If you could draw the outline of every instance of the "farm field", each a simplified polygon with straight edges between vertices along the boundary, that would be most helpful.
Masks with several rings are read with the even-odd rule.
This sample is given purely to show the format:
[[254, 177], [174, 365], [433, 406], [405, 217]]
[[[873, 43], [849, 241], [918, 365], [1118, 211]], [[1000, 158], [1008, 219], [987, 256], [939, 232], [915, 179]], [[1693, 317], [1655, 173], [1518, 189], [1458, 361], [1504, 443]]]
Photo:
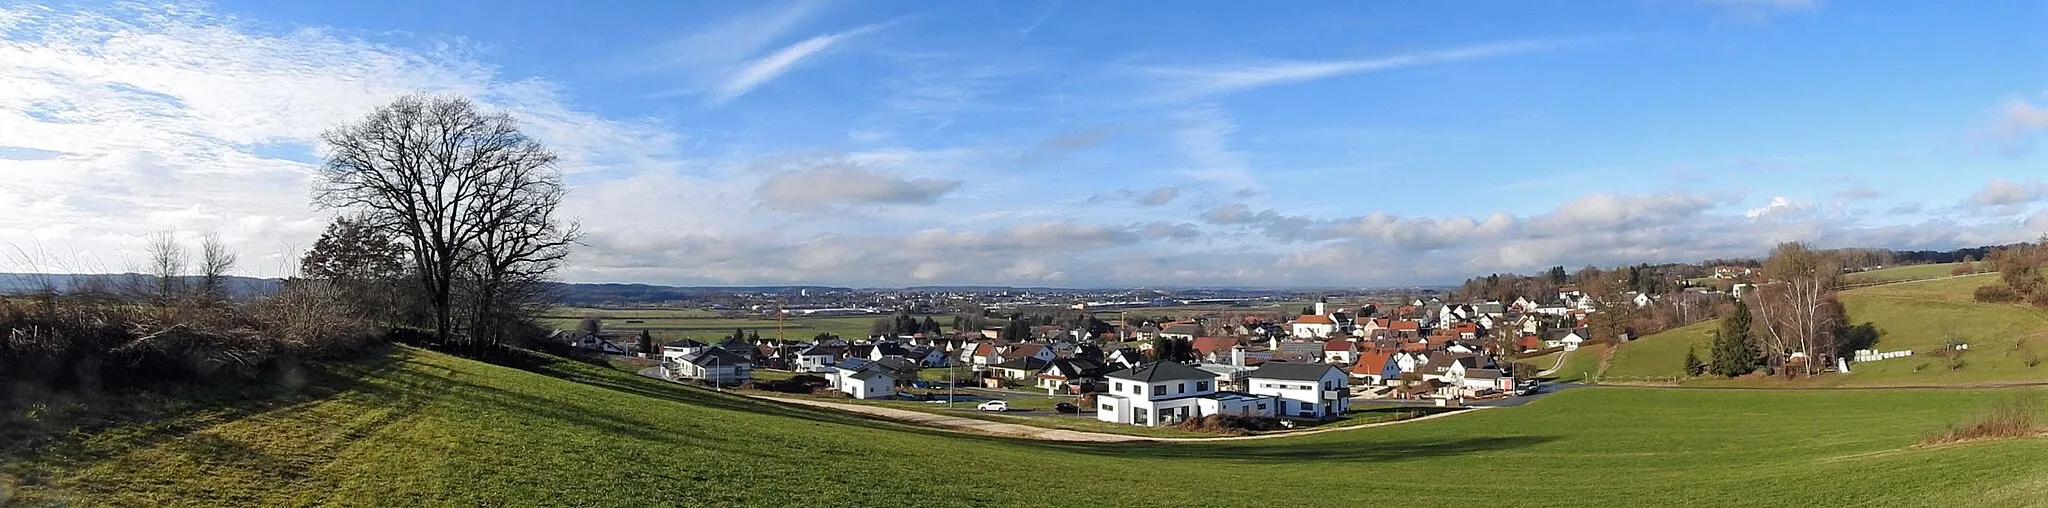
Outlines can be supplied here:
[[[143, 397], [120, 413], [72, 414], [60, 403], [32, 417], [9, 413], [6, 443], [47, 443], [0, 457], [0, 472], [24, 504], [233, 505], [780, 505], [822, 499], [850, 505], [933, 506], [1269, 506], [1273, 499], [1315, 490], [1318, 504], [1361, 506], [1401, 495], [1423, 505], [1468, 506], [1513, 499], [1522, 506], [1634, 506], [1644, 501], [1689, 506], [1944, 506], [1962, 498], [1987, 507], [2029, 504], [2048, 497], [2047, 439], [2035, 438], [1916, 448], [1916, 441], [2011, 397], [2045, 395], [2040, 390], [1720, 390], [1592, 388], [1563, 392], [1526, 406], [1484, 410], [1413, 424], [1269, 440], [1191, 444], [1056, 444], [954, 434], [729, 396], [572, 361], [538, 357], [524, 371], [399, 347], [375, 360], [309, 366], [304, 385], [179, 396], [175, 403]], [[1441, 476], [1446, 470], [1481, 479], [1419, 497], [1404, 482], [1366, 481], [1317, 491], [1329, 478]], [[1048, 484], [1041, 473], [1047, 470], [1093, 470], [1093, 481]], [[1561, 468], [1586, 481], [1507, 481]], [[830, 464], [857, 459], [874, 475], [841, 475]], [[102, 418], [106, 423], [74, 434], [68, 428]], [[1204, 486], [1229, 486], [1232, 496], [1219, 495]], [[119, 423], [147, 416], [162, 416], [152, 423]]]
[[[1902, 266], [1845, 274], [1842, 278], [1843, 283], [1854, 285], [1938, 278], [1951, 276], [1952, 270], [1961, 263], [1940, 263]], [[1976, 264], [1979, 269], [1989, 269], [1980, 262]]]
[[1608, 378], [1627, 378], [1672, 377], [1682, 375], [1685, 355], [1690, 347], [1704, 361], [1709, 361], [1712, 356], [1711, 346], [1713, 334], [1718, 330], [1719, 320], [1709, 320], [1649, 335], [1623, 345], [1616, 350], [1608, 369], [1602, 376]]
[[[2021, 304], [1994, 304], [1973, 302], [1970, 294], [1977, 287], [1998, 282], [1997, 274], [1978, 275], [1907, 282], [1845, 290], [1839, 294], [1851, 324], [1870, 323], [1881, 333], [1875, 348], [1883, 351], [1914, 350], [1916, 356], [1853, 364], [1849, 375], [1832, 375], [1794, 381], [1761, 378], [1721, 379], [1704, 378], [1687, 381], [1687, 385], [1772, 386], [1877, 386], [2048, 383], [2048, 339], [2048, 311]], [[1672, 376], [1681, 370], [1685, 343], [1700, 344], [1703, 359], [1711, 355], [1704, 351], [1716, 324], [1696, 324], [1644, 337], [1620, 347], [1605, 376]], [[1925, 354], [1941, 349], [1948, 338], [1966, 341], [1972, 348], [1960, 356], [1960, 365], [1952, 370], [1946, 360]]]
[[[847, 339], [864, 338], [869, 335], [874, 320], [888, 317], [881, 315], [798, 317], [780, 321], [755, 317], [728, 318], [704, 309], [622, 309], [558, 308], [547, 312], [543, 318], [543, 325], [559, 329], [575, 329], [584, 317], [594, 316], [602, 319], [604, 330], [611, 332], [636, 333], [645, 329], [658, 340], [664, 342], [687, 338], [708, 342], [715, 342], [729, 336], [736, 328], [758, 333], [765, 338], [775, 338], [779, 330], [782, 339], [807, 340], [821, 332], [831, 333]], [[931, 316], [949, 326], [951, 316]]]

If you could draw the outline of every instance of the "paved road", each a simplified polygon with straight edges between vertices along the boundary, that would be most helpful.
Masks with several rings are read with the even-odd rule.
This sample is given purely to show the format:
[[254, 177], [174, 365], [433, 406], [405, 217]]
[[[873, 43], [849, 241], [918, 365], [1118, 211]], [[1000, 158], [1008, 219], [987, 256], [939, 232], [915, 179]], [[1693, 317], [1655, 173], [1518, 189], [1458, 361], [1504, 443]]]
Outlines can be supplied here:
[[[1477, 406], [1469, 410], [1433, 414], [1413, 419], [1353, 426], [1320, 428], [1300, 431], [1258, 435], [1203, 438], [1161, 438], [1055, 429], [876, 406], [828, 402], [816, 400], [740, 394], [763, 400], [844, 411], [939, 428], [975, 433], [1049, 441], [1072, 442], [1198, 442], [1267, 439], [1343, 431], [1417, 422], [1466, 413], [1485, 408]], [[640, 375], [664, 380], [655, 368], [639, 370]]]
[[1433, 414], [1408, 420], [1341, 427], [1322, 428], [1291, 432], [1245, 436], [1201, 438], [1161, 438], [1053, 429], [1028, 425], [1005, 423], [884, 407], [776, 397], [754, 396], [766, 400], [852, 412], [923, 425], [971, 432], [1049, 441], [1078, 442], [1199, 442], [1268, 439], [1344, 431], [1416, 422], [1467, 413], [1486, 408], [1478, 406], [1468, 410]]

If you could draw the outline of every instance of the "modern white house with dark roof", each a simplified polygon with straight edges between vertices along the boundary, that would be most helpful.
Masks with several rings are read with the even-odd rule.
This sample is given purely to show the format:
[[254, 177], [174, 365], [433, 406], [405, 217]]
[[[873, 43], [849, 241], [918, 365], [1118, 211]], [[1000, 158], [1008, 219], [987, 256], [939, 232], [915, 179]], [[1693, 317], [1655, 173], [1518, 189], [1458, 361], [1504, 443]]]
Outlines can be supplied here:
[[1099, 421], [1148, 426], [1174, 425], [1192, 418], [1216, 414], [1268, 417], [1272, 416], [1273, 407], [1272, 398], [1233, 392], [1219, 392], [1215, 384], [1215, 374], [1191, 366], [1170, 362], [1152, 362], [1103, 375], [1108, 385], [1108, 391], [1097, 394]]
[[693, 355], [683, 357], [677, 364], [676, 377], [706, 381], [728, 386], [742, 384], [751, 379], [752, 364], [751, 360], [720, 347], [708, 347]]
[[1249, 374], [1246, 383], [1251, 394], [1274, 397], [1277, 403], [1275, 414], [1282, 417], [1313, 418], [1325, 418], [1339, 416], [1347, 412], [1350, 395], [1347, 374], [1341, 369], [1331, 364], [1267, 362]]
[[868, 362], [858, 369], [838, 374], [834, 379], [837, 390], [858, 399], [885, 398], [892, 396], [895, 392], [896, 377], [886, 366], [878, 362]]

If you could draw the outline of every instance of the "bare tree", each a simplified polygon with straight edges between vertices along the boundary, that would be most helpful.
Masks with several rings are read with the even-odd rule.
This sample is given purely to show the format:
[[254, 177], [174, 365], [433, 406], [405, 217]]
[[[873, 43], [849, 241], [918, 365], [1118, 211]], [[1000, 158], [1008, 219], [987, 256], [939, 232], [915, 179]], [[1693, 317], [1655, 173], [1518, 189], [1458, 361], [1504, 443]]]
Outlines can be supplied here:
[[[359, 121], [323, 133], [322, 139], [331, 155], [322, 169], [315, 201], [325, 206], [357, 211], [367, 227], [389, 233], [407, 244], [413, 268], [433, 317], [435, 332], [445, 341], [456, 337], [459, 312], [471, 314], [471, 342], [495, 340], [494, 331], [475, 329], [496, 314], [510, 309], [497, 299], [510, 294], [537, 294], [540, 288], [527, 287], [508, 294], [512, 285], [533, 285], [553, 272], [575, 238], [574, 229], [555, 226], [554, 210], [563, 195], [558, 175], [552, 168], [557, 156], [521, 132], [508, 114], [482, 112], [467, 98], [408, 95], [380, 108]], [[474, 305], [457, 306], [458, 292], [473, 299]], [[460, 284], [475, 284], [459, 291]]]
[[239, 257], [227, 247], [217, 233], [209, 232], [203, 236], [198, 269], [200, 278], [199, 295], [210, 303], [224, 303], [230, 298], [227, 280], [228, 275], [234, 268]]
[[153, 234], [148, 241], [146, 249], [148, 260], [152, 287], [149, 291], [149, 297], [160, 305], [167, 305], [176, 301], [182, 296], [183, 288], [182, 279], [189, 261], [182, 245], [177, 240], [175, 232], [167, 230]]
[[1811, 375], [1822, 354], [1834, 352], [1835, 330], [1841, 323], [1841, 312], [1832, 292], [1841, 272], [1840, 263], [1827, 253], [1815, 251], [1798, 242], [1786, 242], [1776, 247], [1764, 265], [1764, 272], [1770, 281], [1753, 289], [1755, 300], [1751, 307], [1762, 334], [1758, 335], [1767, 355], [1783, 359], [1791, 352], [1801, 353], [1805, 358], [1802, 369], [1805, 375]]

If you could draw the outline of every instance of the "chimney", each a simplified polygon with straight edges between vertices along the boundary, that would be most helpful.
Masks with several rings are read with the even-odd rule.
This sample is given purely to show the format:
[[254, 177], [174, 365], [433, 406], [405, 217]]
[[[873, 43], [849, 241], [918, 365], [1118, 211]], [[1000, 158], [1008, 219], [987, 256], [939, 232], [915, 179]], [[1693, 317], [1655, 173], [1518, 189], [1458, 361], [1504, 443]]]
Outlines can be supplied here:
[[1241, 345], [1231, 347], [1231, 357], [1232, 365], [1238, 367], [1245, 367], [1245, 347]]

